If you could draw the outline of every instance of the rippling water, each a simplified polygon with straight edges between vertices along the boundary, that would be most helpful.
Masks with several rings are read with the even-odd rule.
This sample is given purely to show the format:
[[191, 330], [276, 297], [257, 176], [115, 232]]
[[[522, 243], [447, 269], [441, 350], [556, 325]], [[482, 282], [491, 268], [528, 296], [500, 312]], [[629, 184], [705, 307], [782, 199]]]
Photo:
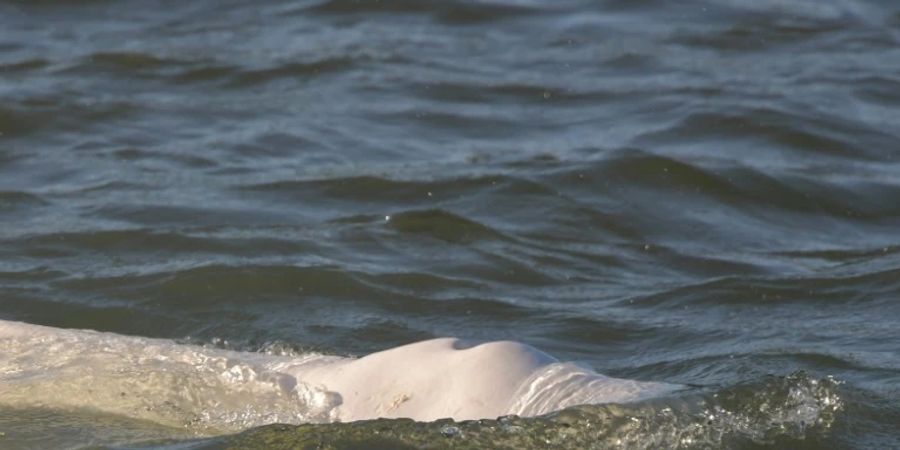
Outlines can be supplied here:
[[[307, 427], [316, 439], [337, 439], [337, 445], [443, 445], [502, 447], [592, 445], [887, 448], [900, 446], [900, 102], [900, 4], [889, 0], [761, 1], [320, 0], [291, 2], [201, 1], [46, 1], [0, 1], [0, 319], [162, 338], [231, 349], [359, 355], [435, 336], [519, 340], [614, 376], [696, 385], [700, 391], [683, 398], [625, 409], [603, 406], [572, 410], [558, 417], [509, 423], [447, 425], [399, 422]], [[176, 446], [192, 432], [83, 412], [0, 408], [0, 447], [116, 445], [149, 439]], [[260, 445], [271, 428], [197, 445]], [[519, 442], [486, 430], [521, 428]]]

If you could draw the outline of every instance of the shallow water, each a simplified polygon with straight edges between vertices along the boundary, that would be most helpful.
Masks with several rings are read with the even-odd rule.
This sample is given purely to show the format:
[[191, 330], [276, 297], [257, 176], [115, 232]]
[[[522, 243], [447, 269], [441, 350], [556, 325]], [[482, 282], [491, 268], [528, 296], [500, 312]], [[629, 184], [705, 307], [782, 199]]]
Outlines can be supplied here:
[[[0, 3], [0, 319], [162, 338], [226, 349], [360, 355], [435, 336], [518, 340], [613, 376], [699, 385], [693, 394], [620, 411], [618, 418], [657, 417], [669, 408], [674, 419], [648, 419], [627, 442], [639, 447], [725, 445], [736, 447], [887, 448], [900, 446], [900, 126], [900, 5], [888, 0], [642, 1], [381, 1], [221, 2], [53, 1]], [[81, 412], [4, 408], [0, 408], [0, 447], [15, 448], [117, 445], [157, 438], [157, 445], [188, 446], [194, 431]], [[389, 423], [382, 426], [348, 425], [355, 440], [375, 446], [382, 434], [407, 436], [411, 445], [442, 438], [441, 445], [524, 446], [471, 430], [445, 437], [440, 424]], [[731, 394], [735, 427], [721, 440], [679, 441], [697, 418]], [[621, 436], [607, 405], [576, 411], [606, 425], [602, 436], [576, 424], [577, 440], [557, 443], [575, 448], [612, 444], [604, 436]], [[529, 439], [554, 428], [551, 418], [518, 422]], [[230, 439], [260, 439], [265, 427]], [[820, 405], [810, 427], [807, 404]], [[315, 433], [337, 433], [325, 425], [314, 425]], [[769, 414], [751, 407], [769, 400]], [[798, 403], [784, 392], [805, 391]], [[229, 445], [224, 439], [196, 445]]]

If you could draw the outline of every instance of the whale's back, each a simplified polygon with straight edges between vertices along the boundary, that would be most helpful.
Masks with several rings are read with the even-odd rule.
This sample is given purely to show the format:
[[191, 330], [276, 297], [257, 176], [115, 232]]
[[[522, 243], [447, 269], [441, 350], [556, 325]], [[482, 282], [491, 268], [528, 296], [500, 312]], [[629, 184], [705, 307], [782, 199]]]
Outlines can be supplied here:
[[572, 364], [562, 363], [528, 345], [507, 341], [470, 345], [456, 339], [435, 339], [394, 348], [356, 359], [314, 354], [279, 356], [178, 344], [168, 340], [126, 336], [90, 331], [69, 330], [0, 321], [0, 340], [5, 351], [0, 354], [0, 384], [7, 388], [0, 391], [0, 404], [8, 406], [95, 410], [205, 432], [231, 431], [274, 422], [290, 423], [348, 421], [386, 417], [404, 417], [424, 421], [442, 418], [466, 419], [493, 418], [504, 414], [537, 415], [575, 404], [634, 401], [671, 391], [676, 386], [610, 378]]

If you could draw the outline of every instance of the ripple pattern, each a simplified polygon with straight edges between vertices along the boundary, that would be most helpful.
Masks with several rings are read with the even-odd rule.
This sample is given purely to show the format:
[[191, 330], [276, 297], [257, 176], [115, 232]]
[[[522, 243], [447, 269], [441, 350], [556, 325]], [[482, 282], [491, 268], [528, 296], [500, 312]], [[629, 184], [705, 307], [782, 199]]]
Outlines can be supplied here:
[[[597, 433], [552, 418], [485, 425], [387, 423], [390, 433], [413, 433], [403, 442], [374, 433], [371, 425], [300, 428], [319, 439], [322, 433], [399, 447], [429, 443], [521, 443], [485, 430], [520, 426], [528, 445], [574, 432], [570, 448], [602, 447], [616, 438], [627, 447], [900, 448], [898, 432], [900, 268], [900, 5], [886, 0], [850, 0], [815, 4], [798, 0], [732, 1], [349, 0], [144, 2], [140, 1], [0, 2], [0, 319], [164, 338], [234, 349], [301, 348], [342, 355], [359, 355], [436, 336], [524, 341], [567, 361], [576, 361], [613, 376], [696, 385], [719, 393], [633, 411], [608, 405], [570, 412], [583, 421], [611, 420]], [[107, 417], [42, 410], [0, 410], [0, 444], [16, 448], [121, 444], [181, 434]], [[264, 428], [209, 444], [237, 443], [295, 432]], [[104, 422], [72, 442], [66, 429]], [[469, 441], [440, 433], [444, 426], [457, 428]], [[715, 425], [697, 418], [715, 409]]]

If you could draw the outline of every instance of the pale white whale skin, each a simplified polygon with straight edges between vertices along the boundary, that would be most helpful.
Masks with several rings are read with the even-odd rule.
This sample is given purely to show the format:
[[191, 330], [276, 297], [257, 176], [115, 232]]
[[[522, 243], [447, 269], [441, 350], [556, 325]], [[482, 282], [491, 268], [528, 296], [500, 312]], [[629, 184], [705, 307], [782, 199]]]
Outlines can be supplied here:
[[[455, 338], [434, 339], [385, 350], [356, 359], [317, 355], [293, 357], [240, 352], [177, 344], [167, 340], [122, 336], [109, 333], [61, 329], [0, 320], [0, 367], [0, 404], [20, 403], [45, 407], [86, 408], [161, 422], [176, 414], [181, 422], [205, 419], [210, 430], [243, 428], [267, 422], [340, 421], [404, 417], [422, 421], [449, 418], [458, 420], [492, 418], [508, 414], [535, 416], [577, 404], [637, 401], [678, 391], [679, 385], [610, 378], [573, 364], [562, 363], [535, 348], [517, 342], [505, 341], [469, 345]], [[29, 373], [28, 363], [42, 367], [37, 374]], [[236, 417], [242, 418], [234, 423], [218, 423]], [[294, 410], [292, 404], [304, 402], [304, 407]], [[249, 421], [249, 411], [257, 416]]]
[[556, 362], [553, 358], [526, 345], [511, 341], [491, 342], [465, 348], [457, 338], [441, 338], [411, 344], [379, 352], [354, 360], [348, 360], [339, 363], [285, 371], [306, 382], [324, 386], [327, 390], [340, 393], [343, 401], [338, 410], [340, 419], [346, 421], [380, 417], [407, 417], [419, 420], [433, 420], [441, 418], [467, 419], [492, 418], [508, 413], [511, 401], [522, 383], [534, 374], [537, 369]]

